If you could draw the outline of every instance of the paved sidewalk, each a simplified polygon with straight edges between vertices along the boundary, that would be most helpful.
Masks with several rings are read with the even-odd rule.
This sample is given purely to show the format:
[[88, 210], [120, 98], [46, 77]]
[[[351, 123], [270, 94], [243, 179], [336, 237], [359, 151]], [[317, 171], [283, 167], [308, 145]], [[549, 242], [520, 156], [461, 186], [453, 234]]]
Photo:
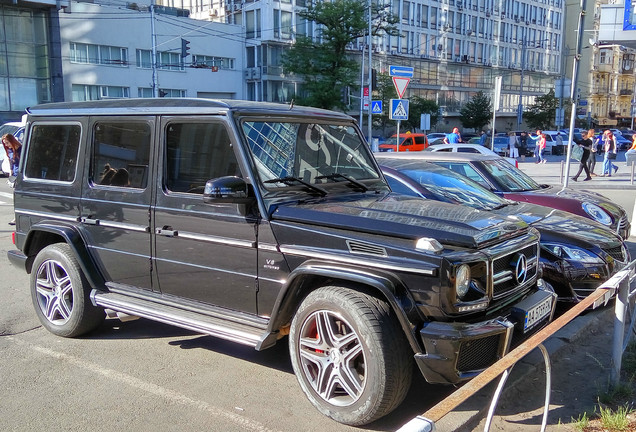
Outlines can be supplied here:
[[[599, 175], [596, 176], [590, 181], [583, 182], [584, 174], [581, 176], [580, 180], [576, 182], [571, 179], [578, 170], [579, 162], [575, 160], [571, 160], [569, 172], [569, 176], [568, 187], [576, 189], [582, 188], [589, 189], [636, 189], [636, 173], [633, 185], [631, 179], [632, 166], [626, 166], [624, 153], [620, 153], [617, 160], [613, 161], [614, 165], [619, 167], [618, 171], [610, 177], [601, 177], [602, 167], [602, 158], [598, 156], [594, 172]], [[565, 156], [560, 156], [546, 155], [547, 164], [536, 164], [533, 157], [518, 160], [519, 168], [539, 182], [553, 185], [562, 184], [565, 171]]]

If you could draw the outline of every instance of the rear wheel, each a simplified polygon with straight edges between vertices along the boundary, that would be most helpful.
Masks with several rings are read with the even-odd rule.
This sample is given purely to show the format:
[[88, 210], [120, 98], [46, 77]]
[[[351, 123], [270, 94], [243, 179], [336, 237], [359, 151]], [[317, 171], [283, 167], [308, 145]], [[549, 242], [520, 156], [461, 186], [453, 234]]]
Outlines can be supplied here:
[[31, 294], [36, 313], [43, 326], [56, 335], [66, 337], [74, 337], [89, 332], [101, 324], [105, 317], [103, 309], [92, 305], [89, 298], [90, 287], [75, 257], [67, 244], [60, 243], [48, 246], [38, 253], [34, 261], [31, 276]]
[[301, 304], [292, 322], [289, 341], [292, 364], [302, 389], [315, 407], [324, 414], [341, 423], [352, 425], [361, 425], [369, 423], [389, 413], [401, 403], [409, 389], [412, 376], [411, 354], [401, 329], [386, 303], [374, 297], [345, 288], [333, 286], [322, 288], [310, 294]]

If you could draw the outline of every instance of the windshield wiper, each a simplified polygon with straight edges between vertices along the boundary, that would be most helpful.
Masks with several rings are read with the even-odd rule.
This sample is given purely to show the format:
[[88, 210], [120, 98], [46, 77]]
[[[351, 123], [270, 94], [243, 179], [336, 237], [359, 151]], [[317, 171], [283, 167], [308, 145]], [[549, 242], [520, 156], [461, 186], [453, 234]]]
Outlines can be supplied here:
[[319, 176], [315, 179], [328, 179], [332, 180], [339, 179], [343, 179], [347, 181], [358, 189], [364, 192], [370, 189], [365, 185], [359, 181], [353, 178], [340, 173], [332, 173], [334, 174]]
[[307, 182], [299, 178], [287, 176], [286, 177], [271, 179], [264, 181], [264, 183], [282, 183], [290, 186], [294, 184], [301, 184], [316, 193], [323, 197], [327, 195], [327, 191], [322, 188]]

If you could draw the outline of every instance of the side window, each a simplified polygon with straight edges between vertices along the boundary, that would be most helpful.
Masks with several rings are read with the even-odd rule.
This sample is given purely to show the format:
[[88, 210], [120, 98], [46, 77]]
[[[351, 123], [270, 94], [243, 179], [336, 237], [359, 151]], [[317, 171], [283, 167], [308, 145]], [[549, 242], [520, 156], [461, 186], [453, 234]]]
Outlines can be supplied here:
[[166, 164], [167, 170], [164, 181], [166, 189], [173, 192], [202, 193], [206, 182], [211, 179], [226, 176], [240, 176], [240, 170], [227, 131], [222, 124], [214, 123], [171, 123], [167, 126], [166, 135]]
[[453, 148], [443, 148], [441, 149], [436, 150], [434, 151], [445, 152], [452, 152], [453, 150]]
[[147, 122], [105, 122], [96, 123], [94, 129], [94, 139], [92, 162], [92, 183], [104, 186], [128, 187], [142, 189], [146, 188], [148, 182], [151, 127]]
[[425, 137], [423, 136], [416, 136], [415, 139], [415, 143], [418, 144], [425, 144]]
[[39, 124], [35, 123], [31, 129], [27, 160], [24, 169], [24, 175], [28, 178], [72, 182], [75, 178], [81, 130], [80, 125], [76, 124]]
[[405, 139], [403, 143], [401, 144], [405, 146], [409, 146], [413, 145], [413, 141], [412, 138], [409, 138]]
[[460, 147], [459, 146], [457, 150], [458, 152], [471, 153], [479, 153], [479, 150], [475, 148]]

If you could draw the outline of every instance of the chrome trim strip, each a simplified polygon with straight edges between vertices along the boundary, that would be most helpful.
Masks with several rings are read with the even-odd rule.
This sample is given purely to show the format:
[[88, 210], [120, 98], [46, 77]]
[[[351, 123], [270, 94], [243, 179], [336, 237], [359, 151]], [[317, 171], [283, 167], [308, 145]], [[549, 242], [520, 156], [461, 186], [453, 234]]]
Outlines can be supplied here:
[[434, 269], [429, 270], [403, 265], [388, 263], [383, 263], [367, 259], [351, 258], [335, 254], [312, 251], [292, 247], [280, 246], [280, 252], [293, 255], [330, 260], [348, 264], [360, 265], [366, 267], [370, 267], [379, 268], [387, 270], [394, 270], [434, 276]]
[[207, 235], [195, 233], [181, 231], [177, 229], [178, 233], [174, 238], [183, 238], [193, 240], [233, 246], [248, 248], [256, 248], [256, 242], [252, 241], [239, 240], [223, 237]]
[[264, 243], [259, 243], [258, 246], [259, 249], [266, 251], [279, 252], [278, 246], [274, 244]]
[[15, 210], [16, 215], [17, 214], [31, 216], [36, 216], [44, 218], [60, 220], [74, 222], [78, 222], [79, 216], [77, 217], [68, 216], [55, 213], [50, 213], [30, 211], [19, 210]]
[[122, 229], [131, 231], [142, 232], [149, 232], [149, 226], [143, 226], [118, 222], [106, 221], [100, 219], [98, 226], [112, 228]]

